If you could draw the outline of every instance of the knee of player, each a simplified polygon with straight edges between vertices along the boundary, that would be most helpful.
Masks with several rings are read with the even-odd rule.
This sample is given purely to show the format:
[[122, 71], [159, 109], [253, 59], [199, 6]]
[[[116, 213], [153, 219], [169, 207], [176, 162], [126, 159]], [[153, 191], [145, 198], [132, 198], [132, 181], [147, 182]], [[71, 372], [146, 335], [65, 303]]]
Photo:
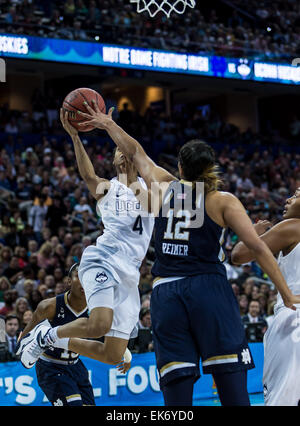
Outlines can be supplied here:
[[109, 322], [105, 321], [100, 321], [96, 323], [89, 323], [87, 329], [89, 339], [90, 338], [99, 338], [103, 336], [109, 332], [110, 330], [111, 325]]

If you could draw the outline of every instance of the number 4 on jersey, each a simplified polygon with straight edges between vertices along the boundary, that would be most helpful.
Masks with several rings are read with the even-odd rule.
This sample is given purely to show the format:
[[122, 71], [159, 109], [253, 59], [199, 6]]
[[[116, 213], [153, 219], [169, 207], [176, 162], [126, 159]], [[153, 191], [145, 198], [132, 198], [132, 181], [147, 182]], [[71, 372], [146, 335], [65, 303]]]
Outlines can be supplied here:
[[143, 228], [141, 215], [138, 215], [135, 222], [133, 226], [133, 231], [138, 231], [140, 235], [143, 233]]

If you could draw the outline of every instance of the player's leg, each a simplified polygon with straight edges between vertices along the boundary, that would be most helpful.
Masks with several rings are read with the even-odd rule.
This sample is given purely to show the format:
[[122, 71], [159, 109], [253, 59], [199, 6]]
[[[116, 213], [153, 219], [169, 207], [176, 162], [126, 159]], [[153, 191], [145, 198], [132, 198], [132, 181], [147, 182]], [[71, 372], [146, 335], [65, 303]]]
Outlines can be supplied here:
[[222, 406], [250, 406], [250, 402], [249, 397], [247, 390], [247, 369], [242, 371], [234, 372], [216, 373], [212, 375], [214, 379]]
[[[72, 322], [54, 328], [47, 333], [46, 343], [50, 345], [56, 343], [57, 339], [61, 339], [74, 337], [83, 338], [98, 338], [104, 336], [110, 330], [113, 319], [114, 298], [115, 286], [116, 283], [111, 274], [106, 270], [92, 267], [83, 274], [81, 276], [81, 280], [85, 293], [86, 299], [90, 314], [89, 313], [89, 318], [80, 318]], [[99, 273], [105, 274], [107, 280], [101, 284], [94, 279], [100, 274]]]
[[140, 298], [138, 288], [138, 281], [139, 275], [137, 275], [137, 271], [135, 267], [133, 270], [129, 270], [130, 276], [123, 276], [122, 286], [117, 286], [114, 290], [114, 304], [113, 319], [110, 330], [106, 333], [104, 343], [97, 341], [89, 341], [81, 339], [71, 339], [68, 343], [68, 349], [72, 351], [108, 364], [114, 365], [122, 363], [120, 367], [120, 371], [125, 372], [130, 368], [131, 354], [127, 348], [128, 340], [132, 337], [132, 332], [135, 328], [137, 323], [140, 309]]
[[193, 334], [201, 355], [204, 374], [212, 374], [215, 379], [222, 405], [249, 405], [249, 399], [247, 389], [247, 370], [254, 366], [250, 350], [249, 350], [236, 299], [225, 276], [210, 274], [191, 277], [188, 290], [185, 294], [184, 302], [188, 311]]
[[107, 337], [106, 335], [104, 343], [98, 341], [75, 338], [71, 338], [68, 343], [68, 350], [72, 351], [79, 354], [99, 361], [105, 363], [114, 365], [119, 364], [122, 360], [125, 352], [127, 348], [128, 340], [118, 338], [114, 337]]
[[[47, 324], [43, 326], [43, 322], [37, 325], [29, 334], [29, 340], [28, 344], [22, 346], [22, 339], [19, 350], [21, 354], [21, 363], [27, 368], [32, 368], [37, 360], [47, 347], [55, 346], [64, 348], [68, 341], [69, 337], [76, 336], [80, 336], [84, 338], [99, 338], [106, 334], [111, 327], [113, 317], [114, 295], [114, 283], [112, 285], [106, 288], [96, 288], [89, 298], [88, 305], [90, 312], [90, 318], [81, 318], [61, 326], [51, 328], [49, 322], [45, 321]], [[62, 328], [62, 334], [59, 333]]]
[[50, 402], [54, 406], [82, 406], [83, 402], [81, 394], [77, 384], [73, 377], [72, 372], [69, 366], [63, 366], [41, 360], [40, 359], [36, 365], [37, 380], [40, 387]]
[[[84, 356], [92, 358], [104, 363], [115, 365], [121, 363], [124, 357], [124, 366], [120, 367], [125, 373], [130, 367], [130, 360], [131, 356], [130, 352], [127, 348], [128, 341], [135, 326], [138, 321], [138, 317], [140, 308], [140, 299], [136, 280], [133, 286], [126, 290], [127, 297], [123, 296], [124, 291], [117, 287], [114, 292], [114, 299], [112, 303], [114, 304], [113, 319], [111, 329], [106, 333], [104, 343], [98, 341], [75, 338], [67, 339], [57, 339], [53, 346], [69, 350]], [[108, 292], [108, 288], [99, 293], [103, 304], [104, 297]], [[93, 303], [100, 303], [96, 299]]]
[[49, 333], [49, 339], [55, 342], [56, 338], [78, 337], [81, 338], [98, 338], [103, 336], [110, 331], [113, 319], [114, 296], [116, 282], [107, 268], [93, 266], [93, 267], [86, 269], [83, 274], [79, 268], [80, 280], [82, 284], [90, 314], [88, 318], [84, 318], [78, 319], [71, 323], [60, 326]]
[[70, 366], [72, 370], [72, 376], [74, 380], [77, 384], [81, 397], [82, 401], [82, 405], [88, 406], [92, 406], [96, 405], [94, 395], [93, 388], [90, 381], [89, 374], [88, 370], [79, 358], [78, 361], [74, 365]]
[[192, 406], [193, 402], [193, 394], [195, 379], [195, 377], [191, 376], [182, 377], [169, 382], [161, 387], [164, 399], [164, 406]]
[[299, 312], [287, 308], [283, 308], [278, 311], [264, 336], [264, 363], [263, 372], [264, 402], [265, 406], [295, 406], [299, 405], [300, 395], [300, 385], [298, 380], [295, 380], [298, 374], [300, 363], [300, 348], [299, 344], [300, 338], [300, 329]]
[[[131, 336], [132, 331], [135, 327], [138, 321], [138, 317], [140, 309], [140, 299], [137, 284], [126, 290], [127, 297], [124, 300], [119, 288], [116, 288], [114, 294], [114, 304], [113, 319], [111, 329], [106, 333], [104, 343], [97, 341], [74, 338], [68, 339], [59, 339], [55, 342], [54, 346], [63, 348], [97, 360], [109, 364], [115, 365], [121, 363], [124, 356], [125, 369], [130, 367], [130, 352], [127, 348], [128, 341]], [[101, 292], [101, 299], [107, 290]], [[117, 303], [121, 300], [120, 304]]]
[[181, 293], [184, 288], [186, 279], [182, 279], [174, 282], [160, 284], [155, 287], [151, 296], [151, 311], [154, 346], [157, 366], [159, 374], [160, 387], [164, 397], [165, 405], [172, 406], [190, 406], [193, 402], [193, 390], [195, 381], [199, 378], [200, 374], [199, 369], [199, 355], [191, 333], [191, 328], [185, 307], [182, 302], [181, 297]]
[[[57, 330], [57, 337], [60, 338], [72, 337], [87, 338], [98, 338], [103, 336], [110, 330], [113, 318], [113, 309], [105, 307], [95, 307], [91, 312], [89, 318], [80, 318], [76, 320], [58, 327]], [[105, 297], [107, 301], [113, 299], [113, 290], [111, 287], [108, 292], [107, 289], [104, 290], [102, 295], [104, 299], [104, 291], [105, 293]]]

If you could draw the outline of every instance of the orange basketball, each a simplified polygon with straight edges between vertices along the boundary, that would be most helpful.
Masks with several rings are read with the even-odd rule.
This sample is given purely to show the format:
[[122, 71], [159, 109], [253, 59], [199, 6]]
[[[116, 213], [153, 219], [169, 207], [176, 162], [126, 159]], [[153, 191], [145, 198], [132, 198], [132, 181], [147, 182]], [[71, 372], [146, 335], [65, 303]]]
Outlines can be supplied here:
[[106, 113], [106, 108], [104, 100], [100, 94], [94, 90], [89, 88], [78, 88], [68, 94], [65, 98], [62, 105], [63, 111], [68, 113], [68, 119], [72, 126], [78, 130], [82, 132], [87, 132], [93, 130], [94, 126], [78, 126], [78, 123], [86, 121], [86, 119], [78, 114], [78, 111], [89, 113], [84, 104], [84, 100], [93, 108], [92, 100], [94, 99], [99, 108], [101, 112]]

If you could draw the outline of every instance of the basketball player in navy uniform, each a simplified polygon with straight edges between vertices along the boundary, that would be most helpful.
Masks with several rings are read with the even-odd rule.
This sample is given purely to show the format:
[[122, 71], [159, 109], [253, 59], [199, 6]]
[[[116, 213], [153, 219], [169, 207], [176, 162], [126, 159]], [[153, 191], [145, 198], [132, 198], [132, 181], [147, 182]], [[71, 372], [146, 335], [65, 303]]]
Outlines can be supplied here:
[[[152, 271], [155, 278], [151, 300], [151, 311], [155, 353], [165, 405], [192, 405], [194, 383], [199, 377], [199, 359], [202, 358], [203, 372], [213, 374], [222, 405], [250, 405], [247, 389], [247, 370], [254, 366], [241, 321], [237, 301], [227, 280], [225, 268], [222, 262], [224, 258], [223, 245], [227, 228], [231, 228], [252, 252], [254, 257], [276, 286], [281, 295], [285, 306], [294, 309], [293, 303], [299, 303], [300, 297], [292, 294], [271, 252], [263, 241], [258, 237], [246, 212], [239, 200], [231, 194], [218, 190], [219, 181], [213, 149], [207, 143], [197, 140], [189, 141], [181, 148], [178, 160], [179, 180], [162, 168], [157, 166], [146, 154], [141, 145], [112, 120], [112, 109], [106, 114], [102, 114], [95, 104], [92, 108], [88, 107], [89, 114], [81, 114], [87, 119], [86, 123], [105, 130], [128, 160], [133, 162], [152, 193], [150, 210], [156, 214], [155, 230], [156, 248], [156, 260]], [[159, 198], [158, 209], [155, 202]], [[157, 194], [157, 186], [161, 190]]]
[[[95, 405], [93, 389], [89, 380], [88, 371], [80, 359], [78, 353], [58, 348], [53, 348], [45, 351], [40, 357], [36, 365], [37, 382], [53, 406], [72, 406]], [[33, 319], [26, 327], [23, 332], [23, 336], [28, 333], [41, 321], [46, 319], [50, 322], [51, 326], [56, 326], [65, 324], [80, 318], [88, 318], [88, 311], [84, 293], [78, 277], [78, 264], [74, 264], [69, 273], [69, 278], [71, 285], [70, 290], [53, 298], [42, 300], [33, 315]]]

